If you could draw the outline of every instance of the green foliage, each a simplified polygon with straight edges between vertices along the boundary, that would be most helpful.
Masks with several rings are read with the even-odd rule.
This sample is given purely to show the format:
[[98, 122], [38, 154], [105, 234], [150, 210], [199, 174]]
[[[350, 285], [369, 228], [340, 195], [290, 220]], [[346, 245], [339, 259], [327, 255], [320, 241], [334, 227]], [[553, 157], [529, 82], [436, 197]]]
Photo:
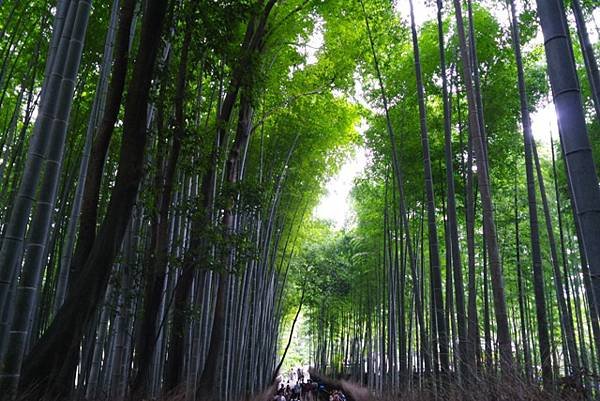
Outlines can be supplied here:
[[[345, 319], [356, 319], [353, 324], [362, 325], [367, 318], [376, 321], [378, 313], [390, 313], [384, 282], [390, 262], [385, 249], [392, 246], [389, 242], [397, 233], [384, 233], [385, 215], [397, 230], [400, 225], [397, 190], [391, 171], [391, 152], [378, 83], [376, 79], [360, 1], [340, 7], [336, 0], [321, 8], [325, 43], [318, 59], [326, 76], [335, 75], [335, 83], [347, 93], [358, 97], [363, 107], [359, 112], [369, 127], [364, 134], [364, 143], [370, 151], [370, 160], [365, 172], [355, 180], [352, 197], [355, 219], [353, 228], [338, 232], [318, 221], [305, 222], [298, 237], [298, 253], [292, 258], [289, 279], [296, 290], [290, 291], [286, 300], [289, 312], [298, 298], [299, 288], [305, 286], [309, 295], [306, 327], [312, 329], [315, 359], [332, 338], [343, 341]], [[534, 304], [529, 249], [529, 233], [523, 158], [523, 138], [521, 130], [516, 69], [509, 28], [501, 16], [507, 13], [505, 3], [492, 5], [474, 4], [474, 26], [492, 187], [509, 308], [518, 306], [515, 224], [519, 224], [521, 268], [523, 272], [525, 297], [528, 304]], [[419, 264], [428, 266], [427, 232], [422, 232], [424, 192], [421, 148], [412, 47], [407, 27], [389, 1], [364, 1], [390, 106], [390, 114], [398, 145], [413, 244]], [[425, 91], [442, 259], [448, 261], [449, 257], [444, 241], [446, 190], [444, 159], [444, 124], [437, 20], [423, 22], [419, 29], [419, 42]], [[466, 97], [462, 83], [457, 74], [461, 67], [454, 15], [444, 14], [445, 48], [451, 95], [453, 155], [460, 244], [462, 250], [463, 280], [467, 283], [465, 196], [468, 129]], [[533, 6], [527, 2], [520, 11], [520, 23], [528, 101], [532, 112], [547, 101], [549, 91], [543, 47], [537, 39], [539, 31]], [[540, 209], [540, 223], [548, 308], [554, 314], [558, 313], [553, 284], [548, 240]], [[480, 200], [476, 198], [475, 245], [477, 285], [481, 287], [484, 250]], [[600, 131], [594, 117], [587, 80], [580, 55], [576, 52], [583, 89], [591, 122], [589, 127], [595, 155], [600, 155], [597, 139]], [[557, 215], [547, 143], [539, 143], [543, 173], [553, 218]], [[568, 194], [563, 167], [559, 159], [558, 172], [559, 189], [564, 209]], [[412, 294], [412, 273], [407, 270], [405, 294]], [[565, 230], [573, 230], [571, 216], [562, 211]], [[334, 366], [341, 365], [340, 355], [332, 355], [329, 362]], [[483, 296], [480, 291], [477, 306], [483, 316]], [[426, 298], [430, 274], [424, 269]], [[446, 278], [450, 268], [443, 263], [442, 276]], [[553, 335], [559, 339], [560, 327], [555, 325]]]
[[[356, 332], [376, 329], [390, 309], [387, 297], [392, 264], [403, 265], [404, 295], [414, 294], [412, 272], [407, 270], [406, 240], [399, 209], [399, 194], [392, 172], [391, 147], [365, 21], [369, 22], [390, 109], [390, 117], [397, 141], [413, 248], [422, 276], [425, 300], [429, 294], [427, 230], [423, 230], [424, 210], [423, 167], [413, 50], [407, 23], [398, 11], [400, 2], [385, 0], [279, 0], [265, 24], [266, 35], [251, 53], [247, 48], [249, 35], [257, 28], [265, 2], [256, 0], [201, 0], [194, 2], [170, 2], [149, 102], [151, 110], [143, 180], [137, 199], [139, 231], [131, 235], [149, 239], [156, 227], [166, 165], [176, 130], [175, 108], [186, 21], [192, 24], [183, 103], [184, 134], [168, 219], [172, 225], [169, 261], [170, 271], [179, 271], [188, 252], [203, 252], [202, 267], [214, 272], [230, 271], [237, 280], [255, 266], [277, 273], [278, 309], [273, 311], [283, 334], [287, 334], [303, 293], [305, 304], [296, 341], [303, 351], [292, 352], [287, 366], [306, 361], [309, 345], [322, 346], [325, 340], [348, 341], [347, 321], [354, 323]], [[524, 168], [516, 67], [504, 2], [486, 1], [473, 4], [474, 30], [493, 195], [509, 306], [518, 306], [516, 253], [520, 254], [527, 302], [533, 304]], [[52, 32], [54, 7], [47, 1], [4, 1], [0, 10], [0, 111], [0, 216], [4, 222], [21, 179]], [[64, 218], [73, 202], [83, 145], [93, 105], [113, 1], [94, 2], [70, 116], [51, 242], [42, 284], [45, 298], [53, 294], [67, 222]], [[418, 28], [442, 261], [449, 253], [444, 240], [446, 197], [443, 102], [437, 19], [423, 22]], [[462, 68], [454, 15], [444, 1], [443, 31], [451, 98], [454, 176], [461, 249], [466, 249], [466, 182], [468, 142], [467, 103], [459, 72]], [[370, 149], [367, 169], [355, 180], [352, 195], [354, 226], [337, 232], [330, 223], [310, 217], [325, 189], [324, 185], [360, 145]], [[544, 51], [532, 1], [518, 7], [530, 111], [534, 111], [549, 98]], [[540, 142], [543, 172], [550, 199], [561, 196], [569, 266], [577, 267], [573, 220], [569, 207], [565, 171], [558, 151], [558, 194], [554, 193], [548, 145]], [[99, 197], [99, 222], [104, 216], [115, 182], [122, 142], [124, 107], [122, 102], [106, 159]], [[239, 97], [248, 96], [252, 112], [248, 144], [244, 143], [241, 170], [233, 182], [227, 182], [226, 170], [241, 122]], [[600, 167], [600, 125], [595, 115], [581, 52], [573, 31], [574, 53], [586, 108], [593, 151]], [[481, 287], [484, 256], [480, 200], [475, 201], [476, 284]], [[556, 313], [547, 233], [541, 237], [550, 312]], [[131, 78], [144, 10], [137, 8], [127, 79]], [[190, 234], [184, 231], [192, 222], [201, 221], [200, 249], [187, 249]], [[225, 97], [235, 91], [232, 115], [226, 122], [218, 121]], [[138, 243], [133, 259], [148, 260], [154, 244]], [[234, 234], [222, 222], [229, 207], [238, 219]], [[203, 178], [215, 171], [214, 189], [202, 188]], [[332, 351], [331, 364], [341, 366], [347, 361]], [[592, 0], [583, 1], [586, 16], [598, 5]], [[236, 260], [227, 265], [223, 255], [233, 248]], [[187, 318], [200, 318], [201, 310], [185, 310]], [[558, 206], [552, 201], [550, 207], [553, 219], [558, 215]], [[478, 311], [483, 314], [482, 293], [478, 294]], [[363, 135], [358, 134], [359, 123], [368, 125]], [[516, 245], [517, 223], [522, 244]], [[465, 283], [467, 257], [462, 257]], [[435, 7], [434, 1], [416, 7]], [[450, 271], [443, 262], [442, 277]], [[281, 335], [279, 348], [288, 337]], [[414, 306], [408, 301], [404, 313]], [[145, 277], [136, 277], [141, 287]], [[224, 137], [216, 135], [224, 127]]]

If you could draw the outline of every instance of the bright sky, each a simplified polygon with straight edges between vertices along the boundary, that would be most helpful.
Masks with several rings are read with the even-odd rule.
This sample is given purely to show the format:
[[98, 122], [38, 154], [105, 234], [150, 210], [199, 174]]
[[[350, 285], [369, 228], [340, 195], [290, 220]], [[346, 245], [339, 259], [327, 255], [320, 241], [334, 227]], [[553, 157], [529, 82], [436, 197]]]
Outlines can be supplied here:
[[353, 156], [346, 161], [336, 176], [332, 177], [326, 184], [326, 195], [322, 197], [314, 212], [314, 216], [321, 219], [333, 221], [335, 229], [340, 229], [351, 224], [352, 210], [350, 199], [350, 192], [353, 186], [353, 180], [365, 169], [368, 158], [368, 150], [363, 147], [357, 147]]
[[[350, 200], [350, 193], [352, 189], [354, 179], [364, 171], [368, 161], [368, 149], [359, 146], [353, 156], [346, 161], [338, 173], [326, 183], [326, 195], [321, 198], [320, 202], [313, 212], [315, 217], [333, 221], [335, 229], [340, 229], [351, 224], [353, 215]], [[531, 115], [532, 123], [532, 129], [535, 140], [541, 145], [540, 153], [549, 153], [550, 137], [558, 140], [558, 132], [556, 115], [553, 102], [545, 102], [539, 106], [537, 111]], [[417, 25], [435, 17], [435, 8], [415, 7], [415, 18]], [[314, 53], [322, 44], [323, 37], [320, 28], [309, 42], [311, 47], [308, 51], [310, 58], [314, 57]], [[396, 9], [405, 20], [409, 19], [409, 9], [408, 0], [397, 1]], [[598, 35], [593, 20], [589, 27], [590, 35], [593, 42], [599, 41]], [[596, 20], [600, 20], [600, 9], [593, 11], [593, 16]], [[359, 132], [366, 130], [367, 126], [361, 125]], [[540, 33], [540, 37], [535, 39], [541, 42], [542, 38]], [[361, 102], [365, 99], [355, 99]]]
[[[314, 217], [333, 221], [335, 229], [340, 229], [348, 226], [352, 224], [352, 208], [350, 200], [350, 195], [353, 185], [353, 180], [363, 172], [369, 159], [369, 150], [363, 147], [358, 147], [354, 155], [347, 160], [338, 173], [327, 182], [326, 187], [326, 194], [321, 199], [314, 212]], [[535, 139], [541, 146], [540, 153], [549, 152], [550, 138], [550, 133], [555, 140], [559, 139], [555, 113], [553, 104], [547, 103], [532, 115], [532, 128]]]

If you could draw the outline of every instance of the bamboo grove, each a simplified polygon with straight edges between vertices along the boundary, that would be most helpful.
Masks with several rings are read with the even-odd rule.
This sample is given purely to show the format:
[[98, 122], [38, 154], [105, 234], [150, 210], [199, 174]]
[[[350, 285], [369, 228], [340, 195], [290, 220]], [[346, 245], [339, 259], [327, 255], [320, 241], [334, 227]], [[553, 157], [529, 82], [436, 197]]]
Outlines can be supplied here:
[[[573, 20], [572, 42], [581, 44], [563, 55], [572, 59], [570, 83], [548, 80], [542, 39], [536, 45], [535, 4], [502, 3], [430, 4], [437, 16], [416, 28], [413, 4], [407, 2], [405, 20], [398, 19], [398, 8], [359, 2], [349, 29], [363, 25], [350, 39], [363, 44], [363, 58], [358, 65], [370, 113], [364, 140], [371, 159], [365, 173], [356, 180], [352, 195], [355, 212], [355, 224], [338, 233], [325, 223], [316, 221], [308, 228], [295, 271], [309, 270], [314, 284], [306, 284], [300, 272], [295, 297], [307, 303], [311, 365], [332, 375], [348, 376], [383, 394], [416, 389], [432, 396], [478, 399], [524, 398], [533, 384], [563, 397], [594, 397], [598, 389], [598, 330], [593, 269], [584, 244], [580, 213], [575, 205], [574, 175], [568, 171], [567, 141], [564, 128], [574, 122], [559, 121], [560, 139], [545, 131], [546, 143], [534, 141], [530, 114], [546, 101], [552, 88], [559, 117], [562, 112], [555, 95], [582, 82], [583, 91], [567, 102], [570, 114], [579, 100], [577, 132], [589, 133], [594, 149], [598, 131], [597, 96], [594, 87], [594, 52], [578, 1], [570, 4], [569, 19], [547, 30]], [[580, 179], [596, 171], [590, 156], [587, 170], [577, 170]], [[512, 384], [499, 390], [490, 385], [499, 379]], [[597, 209], [597, 195], [590, 195], [589, 212]], [[550, 63], [557, 52], [546, 44]], [[554, 68], [569, 76], [563, 62]], [[590, 242], [598, 236], [590, 231]]]
[[[34, 399], [140, 400], [175, 395], [186, 399], [235, 400], [255, 395], [271, 385], [285, 362], [287, 338], [301, 312], [310, 341], [310, 364], [327, 375], [351, 377], [381, 395], [416, 390], [436, 393], [490, 391], [489, 398], [530, 388], [591, 399], [600, 393], [600, 189], [593, 157], [600, 155], [600, 79], [597, 63], [598, 45], [597, 4], [592, 1], [537, 0], [537, 4], [513, 0], [452, 1], [326, 0], [55, 0], [0, 1], [0, 397], [7, 400]], [[370, 162], [353, 187], [354, 224], [341, 231], [312, 216], [328, 180], [358, 148], [368, 148]], [[551, 100], [556, 107], [560, 136], [541, 143], [533, 137], [532, 114]], [[511, 383], [510, 389], [481, 384]]]

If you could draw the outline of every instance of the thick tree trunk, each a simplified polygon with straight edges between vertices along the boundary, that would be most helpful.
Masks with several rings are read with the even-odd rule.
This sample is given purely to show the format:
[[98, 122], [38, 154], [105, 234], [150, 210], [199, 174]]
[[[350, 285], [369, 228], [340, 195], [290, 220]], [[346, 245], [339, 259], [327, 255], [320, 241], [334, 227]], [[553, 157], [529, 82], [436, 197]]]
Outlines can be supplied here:
[[[594, 296], [592, 289], [585, 253], [579, 239], [580, 235], [579, 223], [576, 216], [574, 204], [572, 198], [572, 192], [569, 185], [569, 197], [573, 214], [574, 223], [578, 240], [579, 249], [583, 280], [585, 291], [588, 296], [587, 298], [592, 331], [592, 335], [598, 360], [600, 360], [600, 325], [595, 300], [590, 295]], [[559, 193], [558, 180], [555, 152], [553, 139], [551, 137], [551, 149], [553, 173], [554, 185], [559, 222], [561, 246], [561, 251], [563, 258], [563, 263], [566, 271], [567, 266], [567, 253], [565, 248], [564, 239], [562, 219], [562, 210]]]
[[[62, 85], [58, 96], [61, 100], [49, 132], [44, 134], [51, 136], [43, 178], [41, 183], [40, 194], [32, 221], [22, 271], [16, 293], [16, 307], [9, 337], [7, 353], [0, 378], [0, 391], [14, 395], [17, 389], [22, 362], [29, 336], [31, 331], [41, 272], [47, 258], [44, 257], [50, 231], [64, 152], [68, 122], [71, 109], [75, 83], [75, 79], [66, 79]], [[75, 77], [79, 68], [91, 6], [91, 0], [83, 0], [78, 3], [74, 21], [73, 34], [70, 40], [63, 73], [65, 77]]]
[[[581, 237], [590, 271], [592, 290], [595, 295], [600, 294], [600, 191], [588, 135], [576, 70], [573, 59], [571, 45], [569, 40], [565, 15], [559, 0], [537, 0], [539, 17], [545, 41], [546, 56], [556, 111], [560, 117], [558, 121], [560, 136], [567, 167], [568, 178], [571, 185], [577, 218], [581, 229]], [[595, 296], [596, 310], [600, 310], [600, 296]]]
[[102, 177], [106, 156], [111, 139], [121, 106], [129, 62], [130, 32], [134, 14], [136, 0], [122, 0], [118, 28], [115, 41], [115, 51], [111, 79], [108, 90], [104, 113], [94, 139], [87, 167], [83, 197], [81, 201], [81, 211], [77, 245], [71, 263], [72, 280], [74, 280], [85, 262], [91, 250], [96, 235], [98, 214], [98, 206]]
[[[57, 13], [50, 51], [46, 67], [38, 117], [36, 119], [17, 195], [13, 202], [0, 251], [0, 312], [8, 309], [8, 300], [11, 289], [18, 274], [23, 251], [23, 243], [42, 170], [51, 137], [47, 133], [51, 127], [61, 102], [56, 101], [60, 92], [66, 81], [64, 76], [65, 64], [74, 25], [77, 2], [74, 1], [59, 8]], [[5, 342], [1, 339], [8, 333], [4, 330], [0, 335], [0, 344]], [[74, 80], [76, 76], [69, 76], [67, 80]], [[72, 102], [71, 98], [64, 101]]]

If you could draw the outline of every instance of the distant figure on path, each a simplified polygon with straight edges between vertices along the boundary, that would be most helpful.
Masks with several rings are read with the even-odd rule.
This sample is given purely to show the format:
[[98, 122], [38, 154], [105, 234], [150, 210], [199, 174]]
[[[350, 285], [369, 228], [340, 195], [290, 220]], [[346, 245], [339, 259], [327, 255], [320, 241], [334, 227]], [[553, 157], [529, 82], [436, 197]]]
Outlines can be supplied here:
[[277, 392], [277, 393], [273, 399], [273, 401], [286, 401], [286, 399], [284, 395], [284, 391], [282, 386]]

